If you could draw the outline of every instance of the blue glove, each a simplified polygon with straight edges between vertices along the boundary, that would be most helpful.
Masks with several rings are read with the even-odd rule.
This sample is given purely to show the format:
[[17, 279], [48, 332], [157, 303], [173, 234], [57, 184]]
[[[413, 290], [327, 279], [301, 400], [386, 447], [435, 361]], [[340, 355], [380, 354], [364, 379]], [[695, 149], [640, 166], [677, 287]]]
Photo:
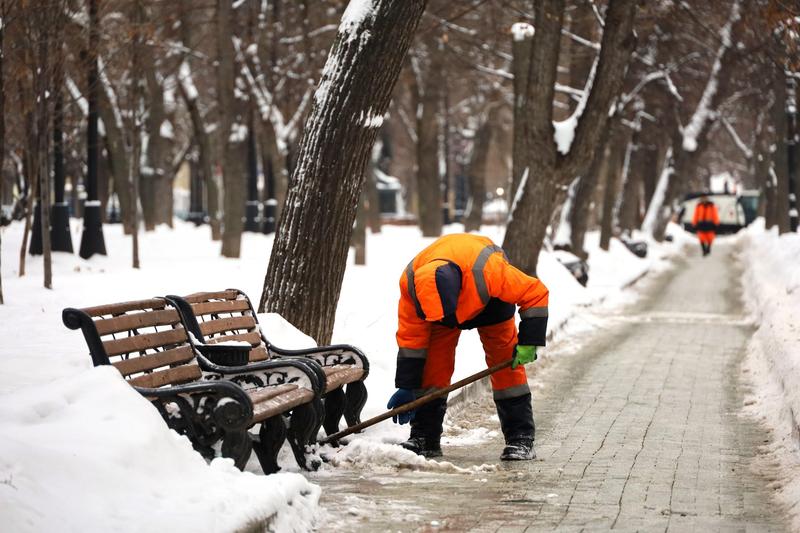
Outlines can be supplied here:
[[[387, 404], [387, 409], [393, 409], [413, 401], [416, 399], [412, 390], [400, 388], [394, 393]], [[414, 410], [402, 413], [393, 416], [392, 419], [394, 423], [405, 424], [410, 422], [414, 418], [415, 412]]]

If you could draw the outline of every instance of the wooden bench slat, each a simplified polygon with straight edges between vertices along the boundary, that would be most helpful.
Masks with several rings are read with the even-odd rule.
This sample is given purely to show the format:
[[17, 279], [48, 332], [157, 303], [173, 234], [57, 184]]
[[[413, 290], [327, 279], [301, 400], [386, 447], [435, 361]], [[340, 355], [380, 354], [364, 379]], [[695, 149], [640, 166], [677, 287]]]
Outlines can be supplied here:
[[333, 368], [331, 367], [324, 367], [326, 371], [326, 393], [336, 389], [345, 384], [351, 383], [360, 380], [364, 374], [363, 369], [354, 367], [343, 366], [343, 368], [334, 372], [328, 373], [326, 368]]
[[229, 331], [241, 329], [245, 329], [247, 330], [255, 328], [255, 319], [251, 316], [241, 316], [237, 317], [231, 317], [212, 320], [200, 323], [200, 329], [203, 336], [206, 336]]
[[292, 391], [287, 392], [277, 397], [255, 404], [254, 409], [253, 422], [259, 422], [285, 412], [295, 407], [309, 402], [313, 399], [314, 395], [313, 391], [303, 388], [299, 388]]
[[176, 324], [180, 322], [180, 317], [175, 309], [165, 309], [156, 311], [146, 311], [127, 314], [111, 318], [96, 320], [95, 325], [100, 336], [102, 336], [123, 331], [148, 327]]
[[132, 310], [163, 309], [165, 306], [165, 300], [158, 298], [141, 300], [96, 306], [82, 309], [82, 311], [93, 317], [108, 315], [115, 315], [125, 313]]
[[188, 342], [188, 337], [186, 331], [181, 327], [176, 328], [155, 333], [134, 335], [120, 339], [108, 340], [103, 343], [108, 356], [112, 356], [175, 344], [182, 342]]
[[191, 294], [183, 297], [188, 303], [196, 303], [211, 300], [231, 300], [236, 299], [239, 295], [238, 291], [234, 290], [224, 290], [226, 291], [206, 292], [200, 292]]
[[124, 376], [151, 370], [170, 365], [189, 362], [195, 357], [193, 350], [190, 346], [183, 346], [178, 348], [168, 350], [158, 353], [134, 357], [130, 359], [122, 360], [112, 363], [120, 372]]
[[230, 334], [209, 338], [205, 341], [209, 344], [231, 341], [247, 342], [254, 346], [261, 344], [261, 337], [258, 331], [252, 331], [246, 333]]
[[205, 315], [219, 313], [229, 313], [247, 311], [250, 309], [249, 303], [244, 299], [236, 299], [235, 300], [205, 301], [192, 304], [191, 306], [194, 314], [199, 317]]
[[131, 385], [149, 388], [158, 388], [167, 385], [175, 385], [198, 380], [201, 376], [201, 369], [195, 364], [190, 364], [138, 376], [129, 380]]
[[297, 384], [282, 384], [284, 385], [269, 386], [247, 391], [253, 403], [255, 404], [259, 402], [265, 401], [292, 390], [299, 388]]
[[264, 346], [257, 346], [250, 351], [249, 356], [249, 362], [255, 362], [262, 361], [270, 359], [268, 353]]

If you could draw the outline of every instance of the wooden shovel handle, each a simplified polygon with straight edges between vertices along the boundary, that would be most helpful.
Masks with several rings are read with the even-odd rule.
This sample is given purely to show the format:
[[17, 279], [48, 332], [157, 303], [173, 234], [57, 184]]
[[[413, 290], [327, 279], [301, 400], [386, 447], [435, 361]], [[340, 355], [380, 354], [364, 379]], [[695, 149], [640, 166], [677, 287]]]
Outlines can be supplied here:
[[360, 431], [398, 414], [413, 410], [429, 402], [434, 399], [444, 396], [449, 393], [471, 383], [481, 379], [507, 367], [511, 366], [513, 359], [510, 359], [467, 377], [452, 384], [447, 387], [435, 390], [411, 402], [407, 403], [355, 425], [330, 435], [318, 442], [322, 443], [326, 443], [337, 440], [343, 437]]

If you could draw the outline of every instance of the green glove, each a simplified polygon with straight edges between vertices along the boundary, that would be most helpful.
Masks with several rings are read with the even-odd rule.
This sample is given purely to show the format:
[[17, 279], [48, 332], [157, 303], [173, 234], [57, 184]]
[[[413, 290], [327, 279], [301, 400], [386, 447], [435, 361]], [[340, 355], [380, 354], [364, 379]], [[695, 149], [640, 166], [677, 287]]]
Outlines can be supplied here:
[[515, 348], [515, 354], [511, 366], [513, 370], [519, 365], [523, 365], [535, 361], [537, 357], [536, 350], [537, 346], [523, 345], [517, 345]]

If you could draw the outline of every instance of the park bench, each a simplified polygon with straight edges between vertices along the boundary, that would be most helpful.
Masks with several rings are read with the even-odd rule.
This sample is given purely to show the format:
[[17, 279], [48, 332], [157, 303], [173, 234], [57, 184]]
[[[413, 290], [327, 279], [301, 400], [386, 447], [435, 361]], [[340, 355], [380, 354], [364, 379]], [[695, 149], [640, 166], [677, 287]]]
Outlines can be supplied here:
[[338, 432], [340, 421], [343, 415], [349, 427], [360, 423], [360, 415], [367, 398], [367, 392], [364, 382], [369, 370], [368, 359], [360, 350], [352, 346], [341, 344], [298, 350], [289, 350], [278, 347], [268, 341], [259, 324], [257, 316], [247, 295], [238, 289], [229, 289], [224, 291], [195, 293], [184, 297], [166, 296], [180, 311], [186, 328], [191, 331], [196, 341], [208, 344], [224, 342], [243, 342], [250, 345], [249, 359], [252, 365], [263, 360], [278, 361], [298, 359], [315, 361], [322, 367], [327, 385], [324, 396], [324, 416], [323, 427], [328, 435]]
[[[192, 342], [177, 310], [164, 297], [80, 309], [70, 308], [62, 310], [63, 323], [71, 329], [81, 329], [89, 349], [94, 365], [113, 365], [131, 385], [154, 405], [170, 428], [189, 438], [195, 450], [210, 460], [218, 454], [232, 459], [241, 470], [254, 450], [265, 474], [278, 471], [277, 454], [285, 440], [289, 441], [298, 464], [305, 469], [317, 468], [320, 461], [307, 458], [308, 447], [317, 434], [322, 421], [321, 395], [325, 388], [324, 373], [316, 362], [295, 360], [263, 361], [237, 366], [223, 366], [212, 361], [209, 357], [242, 353], [242, 347], [222, 345], [209, 350], [197, 342]], [[259, 426], [257, 436], [250, 432], [255, 426]]]

